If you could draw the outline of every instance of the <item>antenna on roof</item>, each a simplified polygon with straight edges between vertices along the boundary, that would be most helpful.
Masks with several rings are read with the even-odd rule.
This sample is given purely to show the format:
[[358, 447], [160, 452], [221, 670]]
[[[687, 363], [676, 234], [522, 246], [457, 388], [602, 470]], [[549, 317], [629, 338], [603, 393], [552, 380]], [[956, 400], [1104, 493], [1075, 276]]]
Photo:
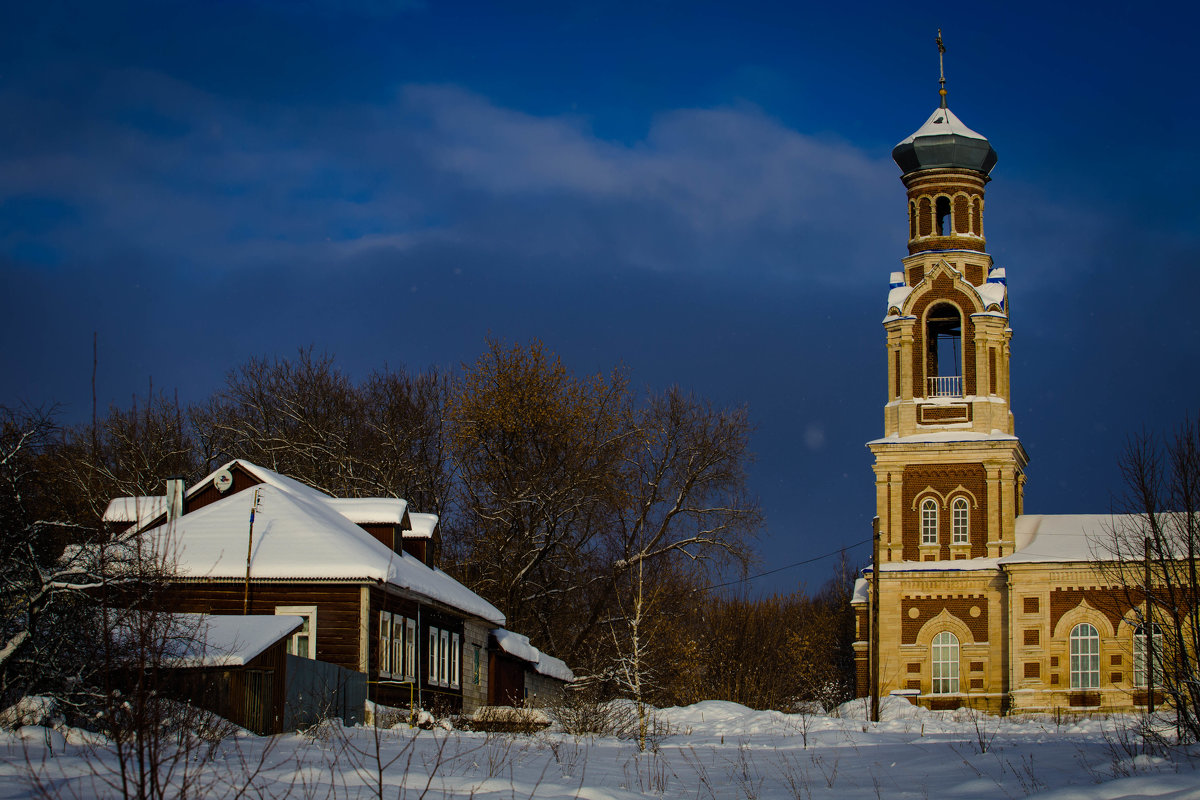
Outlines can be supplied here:
[[936, 40], [939, 56], [939, 93], [941, 100], [941, 108], [947, 108], [947, 91], [945, 87], [944, 62], [943, 58], [946, 51], [944, 46], [940, 28], [938, 29]]

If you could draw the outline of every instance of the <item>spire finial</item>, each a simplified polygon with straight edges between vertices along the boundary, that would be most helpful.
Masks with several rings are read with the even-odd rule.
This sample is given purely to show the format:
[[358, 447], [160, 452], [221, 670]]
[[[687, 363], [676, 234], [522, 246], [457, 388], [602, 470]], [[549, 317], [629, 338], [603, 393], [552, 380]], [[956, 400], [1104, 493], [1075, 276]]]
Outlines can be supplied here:
[[943, 58], [946, 51], [943, 42], [940, 28], [939, 26], [936, 40], [939, 56], [939, 93], [941, 100], [941, 108], [947, 108], [947, 91], [945, 87], [944, 62]]

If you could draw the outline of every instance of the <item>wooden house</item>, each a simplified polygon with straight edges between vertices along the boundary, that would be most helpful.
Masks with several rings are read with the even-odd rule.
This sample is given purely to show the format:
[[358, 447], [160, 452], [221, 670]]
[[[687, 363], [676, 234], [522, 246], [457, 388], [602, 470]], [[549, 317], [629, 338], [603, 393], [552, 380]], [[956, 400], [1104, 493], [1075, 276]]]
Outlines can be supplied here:
[[128, 540], [135, 536], [168, 564], [170, 577], [166, 595], [172, 611], [212, 614], [271, 614], [300, 616], [303, 624], [286, 640], [287, 653], [330, 663], [368, 675], [368, 700], [383, 706], [470, 713], [487, 698], [486, 648], [488, 632], [506, 620], [498, 609], [426, 561], [437, 516], [410, 513], [406, 501], [394, 498], [337, 498], [244, 460], [232, 461], [186, 490], [180, 481], [171, 481], [159, 514], [140, 511], [150, 505], [119, 497], [110, 508], [113, 519], [124, 513], [133, 523], [121, 536]]

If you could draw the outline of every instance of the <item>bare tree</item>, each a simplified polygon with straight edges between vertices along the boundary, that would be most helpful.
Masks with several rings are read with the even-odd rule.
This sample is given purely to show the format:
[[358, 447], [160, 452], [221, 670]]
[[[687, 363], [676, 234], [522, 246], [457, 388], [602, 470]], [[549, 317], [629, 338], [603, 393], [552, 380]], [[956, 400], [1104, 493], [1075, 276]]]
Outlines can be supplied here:
[[1115, 517], [1111, 540], [1107, 545], [1112, 552], [1106, 563], [1126, 590], [1127, 605], [1133, 609], [1138, 623], [1137, 636], [1145, 638], [1135, 643], [1135, 673], [1142, 670], [1150, 699], [1159, 688], [1177, 715], [1179, 732], [1185, 740], [1200, 741], [1200, 578], [1197, 560], [1200, 556], [1200, 425], [1185, 421], [1170, 437], [1158, 438], [1145, 433], [1130, 440], [1120, 462], [1126, 490], [1123, 500], [1125, 514]]

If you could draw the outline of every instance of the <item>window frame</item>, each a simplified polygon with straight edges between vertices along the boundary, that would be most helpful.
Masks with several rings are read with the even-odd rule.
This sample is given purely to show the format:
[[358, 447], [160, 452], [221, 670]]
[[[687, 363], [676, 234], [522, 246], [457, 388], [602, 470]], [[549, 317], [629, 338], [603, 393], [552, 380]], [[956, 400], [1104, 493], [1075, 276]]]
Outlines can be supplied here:
[[392, 614], [392, 663], [391, 675], [395, 678], [401, 677], [404, 673], [404, 639], [405, 617], [399, 614]]
[[961, 647], [957, 636], [952, 631], [942, 631], [935, 635], [930, 645], [931, 663], [931, 694], [959, 694], [961, 687]]
[[428, 627], [429, 634], [428, 639], [429, 643], [428, 652], [428, 667], [429, 683], [432, 685], [438, 685], [438, 672], [437, 668], [438, 660], [438, 629], [432, 625]]
[[921, 546], [934, 546], [938, 544], [938, 524], [939, 510], [937, 501], [930, 497], [922, 500], [920, 507], [921, 541]]
[[[1070, 688], [1074, 690], [1091, 690], [1100, 688], [1100, 637], [1098, 629], [1089, 622], [1080, 622], [1072, 628], [1069, 638], [1069, 662]], [[1086, 644], [1087, 652], [1083, 651]]]
[[[284, 605], [275, 607], [274, 615], [291, 615], [304, 617], [308, 624], [307, 631], [302, 627], [290, 635], [287, 641], [286, 652], [295, 656], [316, 660], [317, 646], [317, 619], [318, 607], [314, 605]], [[298, 651], [299, 647], [297, 639], [301, 637], [307, 638], [308, 655], [300, 655]]]
[[392, 640], [393, 628], [392, 613], [380, 610], [379, 615], [379, 648], [378, 673], [380, 677], [392, 677]]
[[952, 530], [951, 543], [957, 545], [969, 544], [970, 526], [970, 504], [966, 497], [958, 496], [951, 503], [951, 524]]
[[461, 686], [460, 674], [461, 660], [461, 641], [459, 633], [451, 633], [450, 672], [449, 671], [450, 685], [453, 689]]
[[419, 667], [417, 655], [417, 620], [413, 618], [406, 618], [405, 665], [404, 677], [408, 681], [415, 682], [417, 677]]
[[1143, 689], [1152, 688], [1146, 678], [1145, 627], [1152, 624], [1153, 654], [1153, 663], [1155, 680], [1154, 685], [1163, 686], [1162, 677], [1164, 664], [1163, 653], [1163, 634], [1162, 627], [1156, 623], [1147, 623], [1143, 622], [1135, 626], [1134, 631], [1133, 654], [1133, 688]]

